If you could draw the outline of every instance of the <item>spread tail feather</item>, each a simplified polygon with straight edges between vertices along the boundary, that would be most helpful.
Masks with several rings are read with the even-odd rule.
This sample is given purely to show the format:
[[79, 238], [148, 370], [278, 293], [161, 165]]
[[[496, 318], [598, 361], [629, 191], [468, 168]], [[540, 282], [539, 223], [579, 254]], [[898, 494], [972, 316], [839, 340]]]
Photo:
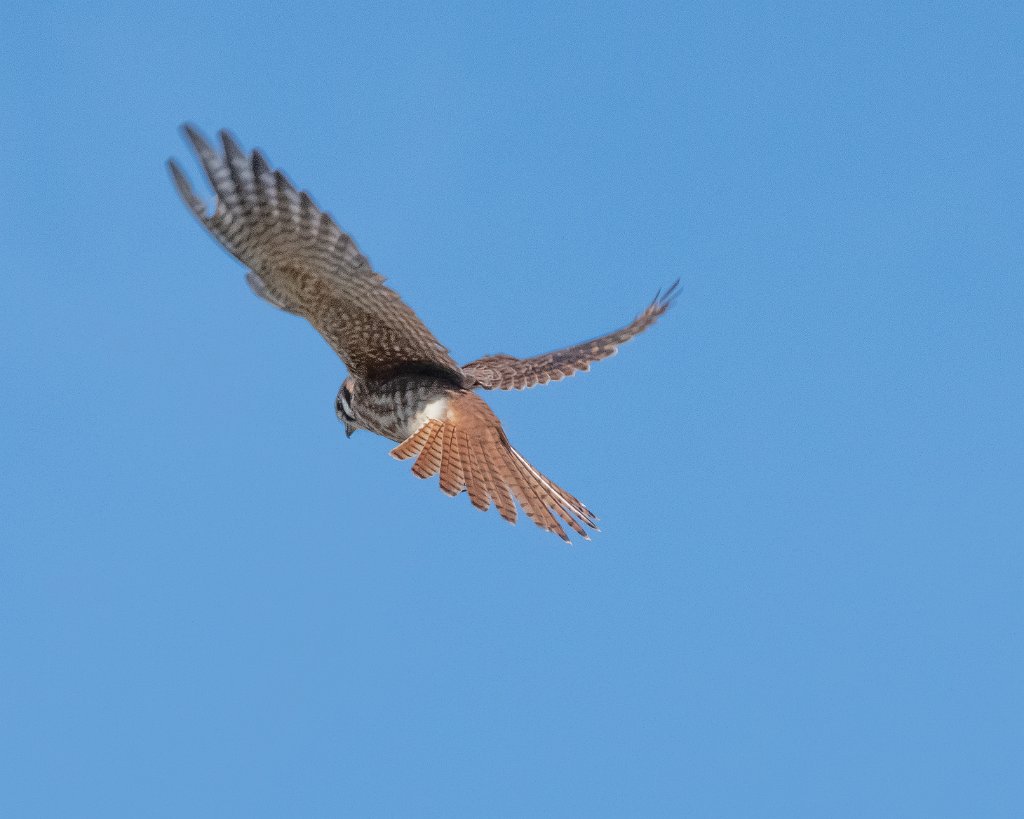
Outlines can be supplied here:
[[391, 451], [391, 456], [401, 460], [416, 458], [411, 471], [418, 477], [427, 478], [440, 473], [439, 483], [442, 491], [453, 496], [465, 490], [475, 508], [486, 511], [492, 502], [502, 517], [514, 524], [517, 518], [514, 499], [535, 524], [569, 542], [559, 520], [587, 541], [589, 536], [581, 523], [596, 530], [596, 518], [583, 503], [539, 472], [511, 446], [497, 418], [478, 395], [467, 392], [452, 396], [445, 420], [429, 419], [413, 434]]

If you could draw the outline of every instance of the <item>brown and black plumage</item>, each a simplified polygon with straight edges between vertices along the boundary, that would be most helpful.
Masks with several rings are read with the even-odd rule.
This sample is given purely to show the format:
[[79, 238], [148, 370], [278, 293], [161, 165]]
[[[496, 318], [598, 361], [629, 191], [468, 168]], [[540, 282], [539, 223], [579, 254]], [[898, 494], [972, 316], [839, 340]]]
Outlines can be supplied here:
[[486, 356], [462, 366], [463, 372], [469, 377], [471, 386], [485, 389], [518, 390], [563, 379], [580, 371], [588, 371], [591, 364], [614, 355], [620, 346], [648, 328], [667, 310], [676, 293], [679, 283], [677, 279], [664, 293], [659, 292], [649, 306], [626, 327], [600, 337], [556, 351], [528, 358], [518, 358], [504, 354]]
[[595, 528], [595, 516], [577, 499], [539, 472], [511, 446], [499, 420], [474, 389], [520, 389], [561, 379], [615, 353], [618, 347], [653, 324], [667, 309], [676, 293], [676, 282], [629, 325], [613, 333], [551, 353], [528, 358], [492, 354], [460, 367], [424, 324], [374, 270], [349, 237], [279, 170], [272, 169], [258, 149], [246, 155], [227, 131], [220, 132], [221, 150], [211, 147], [194, 127], [184, 126], [184, 133], [202, 164], [216, 197], [212, 213], [195, 193], [181, 168], [171, 159], [168, 166], [181, 197], [208, 231], [249, 270], [246, 279], [255, 293], [281, 309], [307, 319], [337, 353], [349, 371], [336, 399], [336, 411], [348, 435], [362, 428], [400, 443], [390, 454], [399, 459], [415, 459], [412, 472], [423, 479], [438, 473], [441, 489], [452, 496], [466, 491], [473, 505], [486, 511], [492, 503], [504, 519], [515, 523], [517, 503], [535, 524], [568, 541], [563, 525], [587, 539], [585, 527]]

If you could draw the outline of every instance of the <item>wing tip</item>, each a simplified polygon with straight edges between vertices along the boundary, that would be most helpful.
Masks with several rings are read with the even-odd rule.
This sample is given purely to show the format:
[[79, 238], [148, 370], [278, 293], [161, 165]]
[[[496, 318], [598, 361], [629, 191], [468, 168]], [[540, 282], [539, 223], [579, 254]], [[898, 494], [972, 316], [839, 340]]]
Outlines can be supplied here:
[[225, 156], [231, 159], [239, 159], [244, 158], [245, 154], [238, 141], [228, 129], [220, 129], [218, 132], [218, 137], [224, 150]]
[[254, 176], [258, 179], [271, 172], [271, 167], [269, 161], [260, 149], [254, 149], [251, 153], [251, 165]]
[[166, 164], [176, 189], [180, 197], [200, 220], [206, 220], [206, 205], [194, 191], [187, 175], [181, 167], [173, 158], [168, 158]]
[[180, 127], [181, 132], [193, 149], [200, 157], [212, 155], [214, 153], [212, 148], [198, 127], [190, 122], [184, 122]]
[[182, 168], [174, 158], [168, 158], [165, 163], [171, 175], [172, 179], [181, 192], [187, 191], [191, 192], [191, 188], [187, 177]]
[[677, 277], [668, 287], [663, 290], [659, 288], [650, 307], [660, 308], [661, 313], [672, 305], [681, 292], [680, 286], [681, 282], [681, 277]]

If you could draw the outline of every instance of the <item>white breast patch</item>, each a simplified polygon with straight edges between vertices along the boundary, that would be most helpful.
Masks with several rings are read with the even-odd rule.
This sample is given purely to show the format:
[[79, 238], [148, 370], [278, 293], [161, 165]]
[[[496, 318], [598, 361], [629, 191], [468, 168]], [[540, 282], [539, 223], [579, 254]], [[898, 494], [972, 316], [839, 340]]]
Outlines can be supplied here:
[[433, 419], [442, 421], [446, 420], [448, 411], [448, 398], [443, 397], [435, 400], [426, 405], [424, 408], [411, 419], [407, 432], [407, 436], [414, 433], [429, 420]]

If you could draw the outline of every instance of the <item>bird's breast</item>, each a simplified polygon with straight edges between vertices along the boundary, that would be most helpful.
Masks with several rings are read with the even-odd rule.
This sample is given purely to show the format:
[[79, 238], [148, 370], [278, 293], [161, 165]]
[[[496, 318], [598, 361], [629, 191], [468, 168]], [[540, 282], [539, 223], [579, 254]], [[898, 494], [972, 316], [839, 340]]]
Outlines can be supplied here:
[[432, 379], [416, 378], [399, 378], [383, 383], [369, 384], [357, 394], [359, 399], [359, 421], [369, 430], [393, 440], [404, 441], [430, 419], [444, 420], [447, 416], [451, 387]]

